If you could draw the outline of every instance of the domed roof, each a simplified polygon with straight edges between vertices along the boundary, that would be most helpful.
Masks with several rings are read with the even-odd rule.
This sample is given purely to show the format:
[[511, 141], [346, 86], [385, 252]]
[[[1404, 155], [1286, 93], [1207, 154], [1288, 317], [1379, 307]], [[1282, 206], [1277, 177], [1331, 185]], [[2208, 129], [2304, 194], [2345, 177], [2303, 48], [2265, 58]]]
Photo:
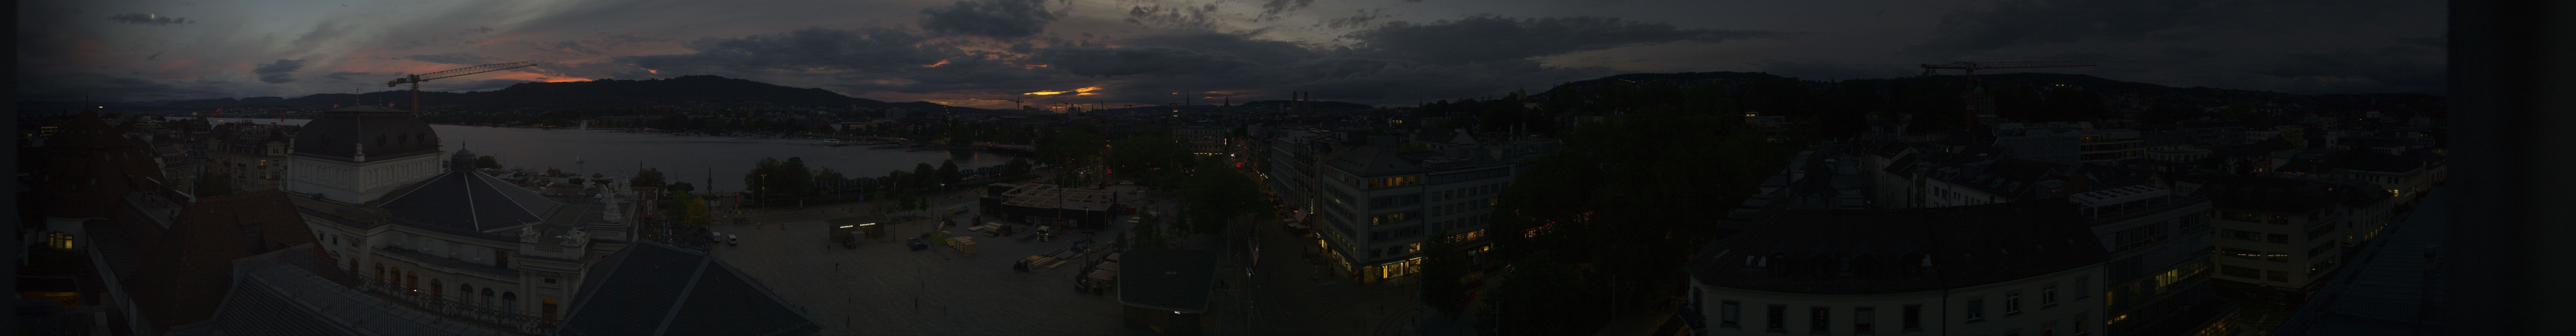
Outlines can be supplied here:
[[353, 161], [362, 143], [368, 158], [378, 160], [433, 153], [438, 150], [438, 137], [429, 125], [408, 111], [380, 106], [361, 105], [325, 111], [322, 117], [306, 123], [297, 135], [294, 146], [295, 154], [300, 155]]

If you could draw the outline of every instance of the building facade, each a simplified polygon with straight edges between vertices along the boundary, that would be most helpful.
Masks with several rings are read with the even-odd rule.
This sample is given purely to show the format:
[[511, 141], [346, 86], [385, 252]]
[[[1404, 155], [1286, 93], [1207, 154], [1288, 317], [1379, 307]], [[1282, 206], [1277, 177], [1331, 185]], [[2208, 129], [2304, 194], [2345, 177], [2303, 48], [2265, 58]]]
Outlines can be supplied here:
[[240, 124], [219, 133], [206, 150], [210, 167], [201, 178], [221, 178], [236, 191], [246, 191], [279, 189], [287, 174], [285, 162], [292, 137], [283, 126]]
[[2094, 290], [2104, 287], [2102, 266], [2107, 254], [2087, 229], [2063, 223], [2079, 220], [2075, 208], [2062, 201], [2038, 201], [1932, 209], [1800, 210], [1775, 207], [1738, 234], [1709, 245], [1685, 267], [1691, 289], [1684, 313], [1702, 317], [1692, 331], [1697, 335], [2079, 335], [2103, 332], [2109, 318]]
[[[582, 190], [570, 195], [547, 195], [503, 181], [473, 167], [474, 154], [463, 149], [444, 160], [427, 125], [407, 114], [391, 115], [364, 107], [329, 111], [303, 128], [290, 152], [288, 189], [304, 195], [295, 199], [331, 267], [361, 279], [360, 290], [397, 298], [415, 309], [438, 311], [442, 317], [541, 330], [550, 327], [581, 289], [576, 287], [591, 264], [633, 242], [634, 203], [620, 185]], [[402, 155], [374, 161], [358, 146], [377, 144], [377, 138]], [[397, 137], [414, 137], [418, 142], [393, 142]], [[347, 139], [369, 140], [352, 145]], [[351, 146], [343, 153], [336, 146]]]
[[1418, 273], [1424, 244], [1433, 239], [1445, 239], [1477, 256], [1488, 247], [1486, 227], [1491, 221], [1496, 198], [1519, 173], [1520, 159], [1545, 152], [1544, 145], [1532, 143], [1447, 144], [1443, 150], [1401, 153], [1392, 137], [1378, 137], [1370, 145], [1354, 148], [1326, 159], [1316, 168], [1314, 188], [1321, 200], [1310, 220], [1319, 230], [1319, 247], [1332, 257], [1335, 268], [1368, 283]]

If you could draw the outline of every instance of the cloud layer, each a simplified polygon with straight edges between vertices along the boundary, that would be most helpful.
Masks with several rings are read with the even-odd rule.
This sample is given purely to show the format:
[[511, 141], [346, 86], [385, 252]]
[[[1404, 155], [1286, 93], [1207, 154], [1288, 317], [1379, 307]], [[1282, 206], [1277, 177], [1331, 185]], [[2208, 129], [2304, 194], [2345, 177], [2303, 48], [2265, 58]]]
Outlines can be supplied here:
[[2305, 93], [2440, 92], [2444, 78], [2441, 4], [2412, 2], [2040, 1], [1958, 2], [1883, 1], [1718, 3], [1593, 1], [1417, 2], [1274, 0], [1251, 1], [974, 0], [938, 2], [637, 2], [569, 1], [486, 3], [357, 2], [335, 7], [282, 2], [148, 3], [45, 2], [25, 4], [20, 66], [30, 99], [100, 96], [137, 100], [299, 95], [353, 90], [393, 76], [520, 60], [541, 60], [542, 66], [429, 83], [430, 90], [489, 90], [521, 82], [721, 75], [890, 101], [921, 100], [982, 107], [1011, 106], [1014, 98], [1121, 105], [1217, 99], [1278, 99], [1293, 91], [1315, 92], [1316, 98], [1382, 104], [1490, 96], [1517, 89], [1541, 90], [1558, 83], [1626, 72], [1763, 71], [1814, 79], [1888, 77], [1920, 73], [1914, 64], [1951, 61], [2094, 60], [2104, 66], [2062, 71], [2176, 86], [2206, 86]]
[[272, 63], [256, 65], [253, 69], [254, 73], [259, 74], [259, 80], [268, 83], [285, 83], [297, 81], [292, 78], [292, 73], [304, 67], [305, 60], [296, 60], [280, 59]]

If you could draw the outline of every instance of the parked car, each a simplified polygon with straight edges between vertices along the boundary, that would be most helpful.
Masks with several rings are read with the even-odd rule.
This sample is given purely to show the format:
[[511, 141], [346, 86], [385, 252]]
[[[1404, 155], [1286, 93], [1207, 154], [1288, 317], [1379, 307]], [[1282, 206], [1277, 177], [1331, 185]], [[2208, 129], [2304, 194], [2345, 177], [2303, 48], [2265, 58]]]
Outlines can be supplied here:
[[726, 235], [727, 245], [739, 245], [739, 239], [738, 235]]
[[906, 243], [910, 248], [910, 249], [915, 251], [928, 249], [931, 246], [922, 239], [917, 237], [907, 238]]

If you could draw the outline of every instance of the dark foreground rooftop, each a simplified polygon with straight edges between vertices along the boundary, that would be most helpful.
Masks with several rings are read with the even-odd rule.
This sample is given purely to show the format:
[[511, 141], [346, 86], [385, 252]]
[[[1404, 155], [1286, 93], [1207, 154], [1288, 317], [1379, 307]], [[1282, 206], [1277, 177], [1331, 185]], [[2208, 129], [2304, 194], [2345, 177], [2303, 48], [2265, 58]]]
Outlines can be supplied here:
[[640, 242], [603, 259], [583, 281], [583, 288], [590, 289], [573, 303], [559, 330], [560, 335], [810, 335], [822, 330], [811, 318], [791, 307], [735, 269], [719, 260], [700, 253], [648, 242]]
[[1121, 255], [1118, 288], [1119, 298], [1122, 304], [1155, 309], [1197, 313], [1207, 311], [1209, 294], [1213, 286], [1217, 256], [1214, 251], [1161, 248], [1141, 248], [1124, 251]]

